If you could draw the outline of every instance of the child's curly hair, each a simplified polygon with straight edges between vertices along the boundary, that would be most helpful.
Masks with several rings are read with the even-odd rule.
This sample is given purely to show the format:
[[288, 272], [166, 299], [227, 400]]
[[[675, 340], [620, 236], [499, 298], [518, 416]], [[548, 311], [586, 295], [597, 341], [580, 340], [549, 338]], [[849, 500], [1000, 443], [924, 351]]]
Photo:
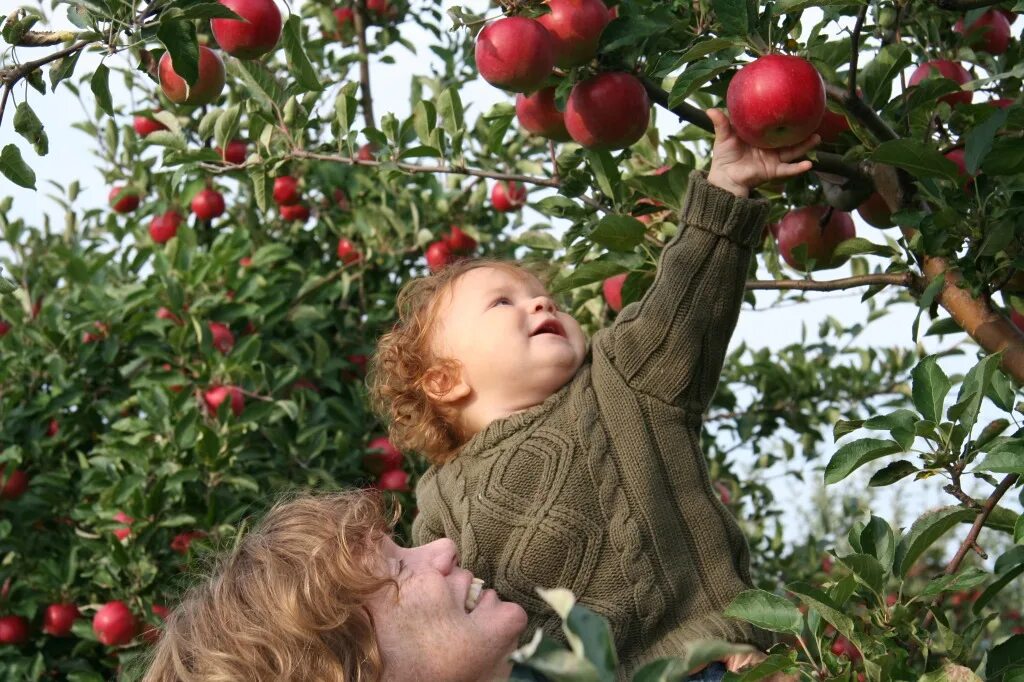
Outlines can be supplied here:
[[209, 578], [191, 587], [166, 620], [143, 682], [207, 682], [235, 680], [310, 680], [344, 682], [373, 682], [381, 679], [384, 665], [369, 611], [363, 606], [368, 598], [393, 580], [384, 576], [381, 540], [391, 534], [398, 511], [387, 512], [380, 495], [362, 490], [324, 494], [308, 494], [278, 502], [252, 531], [245, 534], [230, 553], [220, 558]]
[[431, 381], [434, 390], [443, 394], [455, 377], [459, 366], [454, 360], [438, 357], [431, 347], [432, 333], [443, 294], [450, 292], [456, 280], [471, 270], [483, 267], [499, 268], [546, 281], [539, 268], [528, 264], [490, 259], [469, 259], [456, 262], [429, 276], [411, 280], [400, 291], [396, 303], [398, 319], [392, 330], [381, 337], [370, 365], [369, 386], [374, 409], [389, 423], [389, 435], [393, 444], [401, 450], [419, 452], [433, 464], [441, 464], [451, 460], [466, 439], [459, 429], [452, 414], [430, 399], [425, 386]]

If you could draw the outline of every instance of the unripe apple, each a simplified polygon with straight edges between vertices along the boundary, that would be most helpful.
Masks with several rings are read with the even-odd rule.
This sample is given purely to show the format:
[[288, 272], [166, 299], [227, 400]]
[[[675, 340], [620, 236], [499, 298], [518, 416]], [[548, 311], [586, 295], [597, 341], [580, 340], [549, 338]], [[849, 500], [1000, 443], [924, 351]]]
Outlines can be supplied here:
[[281, 14], [273, 0], [218, 0], [243, 20], [219, 18], [210, 19], [210, 28], [219, 46], [226, 52], [240, 59], [252, 59], [260, 57], [275, 48], [280, 37], [282, 26]]
[[882, 196], [877, 192], [873, 192], [867, 199], [858, 206], [857, 211], [863, 220], [874, 227], [881, 229], [889, 228], [894, 226], [891, 215], [891, 211]]
[[138, 624], [134, 615], [125, 603], [119, 600], [114, 600], [101, 607], [94, 616], [92, 625], [94, 632], [101, 643], [108, 646], [116, 646], [128, 644], [134, 638], [138, 631]]
[[532, 19], [519, 16], [513, 16], [500, 19], [490, 23], [481, 30], [477, 37], [475, 48], [476, 65], [482, 78], [496, 87], [515, 92], [527, 92], [537, 89], [549, 76], [554, 65], [555, 54], [554, 41], [542, 24]]
[[153, 218], [149, 227], [149, 233], [154, 242], [161, 244], [165, 243], [175, 236], [182, 219], [181, 215], [177, 211], [172, 209], [167, 211], [161, 215]]
[[529, 95], [517, 94], [515, 108], [517, 117], [522, 127], [529, 132], [556, 141], [567, 141], [571, 139], [566, 127], [564, 113], [557, 109], [554, 98], [556, 87], [548, 87], [537, 91]]
[[8, 465], [0, 465], [0, 500], [16, 500], [23, 496], [28, 487], [28, 475], [22, 470], [10, 466], [8, 474]]
[[287, 221], [292, 222], [296, 221], [303, 222], [307, 221], [310, 217], [310, 212], [309, 207], [304, 204], [292, 204], [288, 205], [283, 205], [279, 206], [279, 211], [282, 218]]
[[354, 244], [347, 237], [343, 237], [339, 239], [336, 250], [337, 256], [342, 262], [345, 265], [357, 262], [361, 259], [361, 254]]
[[628, 273], [623, 273], [605, 279], [602, 285], [602, 293], [607, 304], [613, 311], [617, 312], [621, 311], [623, 305], [622, 296], [622, 291], [623, 285]]
[[444, 236], [443, 240], [449, 247], [452, 252], [459, 254], [467, 254], [473, 252], [477, 247], [477, 241], [464, 232], [456, 225], [450, 225], [450, 233]]
[[732, 78], [727, 91], [726, 100], [732, 127], [736, 134], [747, 143], [760, 148], [771, 149], [795, 145], [808, 138], [818, 129], [826, 108], [824, 85], [820, 75], [811, 63], [799, 57], [780, 54], [768, 54], [746, 65]]
[[955, 24], [954, 31], [965, 36], [967, 44], [977, 52], [986, 52], [992, 55], [1000, 55], [1006, 52], [1009, 46], [1011, 35], [1010, 23], [1002, 13], [996, 10], [988, 10], [970, 25], [965, 32], [963, 18], [959, 19]]
[[437, 272], [453, 262], [453, 255], [448, 245], [442, 241], [435, 241], [428, 245], [425, 252], [425, 256], [428, 267], [431, 272]]
[[136, 115], [133, 119], [133, 128], [140, 137], [145, 137], [154, 132], [162, 130], [168, 130], [167, 126], [153, 118], [142, 115]]
[[28, 641], [29, 637], [29, 631], [28, 622], [23, 616], [9, 615], [0, 617], [0, 644], [16, 645], [21, 645]]
[[548, 0], [549, 13], [542, 15], [537, 19], [548, 31], [553, 41], [555, 58], [555, 63], [561, 68], [569, 68], [583, 64], [589, 61], [596, 55], [601, 35], [605, 27], [611, 20], [611, 15], [602, 0]]
[[275, 178], [273, 188], [273, 197], [275, 202], [280, 206], [297, 204], [301, 199], [301, 195], [299, 191], [299, 182], [295, 177], [288, 175]]
[[193, 198], [191, 204], [191, 209], [201, 221], [208, 221], [223, 214], [225, 210], [225, 203], [223, 195], [219, 192], [211, 188], [205, 188], [196, 194]]
[[245, 141], [236, 139], [229, 142], [224, 149], [217, 147], [216, 152], [221, 155], [222, 159], [227, 163], [234, 165], [238, 165], [245, 162], [247, 151], [247, 145]]
[[618, 72], [607, 72], [577, 83], [573, 88], [567, 101], [565, 116], [566, 128], [573, 140], [585, 147], [597, 150], [614, 150], [626, 148], [638, 141], [647, 130], [650, 113], [650, 102], [644, 87], [638, 79], [628, 73]]
[[363, 467], [368, 471], [378, 476], [387, 471], [401, 468], [404, 460], [402, 454], [391, 442], [386, 436], [378, 436], [370, 441], [367, 447], [368, 452], [362, 459]]
[[229, 327], [225, 324], [217, 322], [210, 322], [208, 327], [212, 337], [212, 343], [213, 347], [223, 354], [227, 354], [232, 350], [235, 343], [234, 337]]
[[392, 469], [382, 473], [378, 479], [377, 487], [382, 490], [401, 492], [409, 492], [410, 489], [408, 483], [409, 476], [407, 472], [401, 469]]
[[491, 202], [494, 209], [500, 212], [508, 212], [520, 209], [526, 203], [527, 193], [526, 189], [521, 185], [513, 181], [499, 181], [493, 187], [491, 193]]
[[163, 92], [168, 99], [176, 104], [196, 105], [211, 104], [220, 96], [226, 81], [224, 64], [216, 53], [205, 46], [199, 46], [199, 75], [196, 83], [191, 86], [174, 71], [170, 54], [165, 52], [159, 63], [159, 80]]
[[[838, 267], [846, 259], [834, 259], [834, 252], [840, 243], [855, 236], [855, 226], [849, 214], [838, 210], [832, 210], [830, 219], [824, 228], [820, 225], [820, 220], [828, 210], [826, 206], [817, 205], [794, 210], [786, 214], [780, 222], [778, 233], [778, 244], [780, 253], [785, 261], [792, 267], [804, 270], [810, 260], [814, 261], [813, 269], [818, 270]], [[801, 246], [807, 247], [804, 255], [799, 255], [794, 251]]]
[[140, 202], [140, 198], [137, 192], [123, 186], [115, 186], [111, 190], [108, 196], [108, 202], [114, 212], [123, 214], [134, 211], [138, 206]]
[[230, 396], [230, 407], [232, 412], [236, 417], [241, 416], [244, 409], [244, 397], [240, 389], [232, 385], [213, 385], [203, 392], [203, 400], [208, 410], [212, 415], [216, 415], [221, 404]]
[[123, 541], [131, 535], [131, 531], [130, 527], [134, 522], [134, 518], [121, 511], [119, 511], [114, 514], [113, 519], [123, 524], [121, 527], [115, 528], [112, 532], [118, 540]]
[[80, 614], [79, 608], [74, 603], [58, 603], [49, 605], [44, 609], [42, 631], [47, 634], [54, 636], [67, 636], [71, 631], [75, 620], [79, 618]]
[[[908, 82], [908, 87], [916, 86], [927, 78], [934, 77], [942, 77], [953, 81], [960, 86], [972, 79], [969, 73], [959, 63], [946, 60], [930, 60], [920, 65], [912, 74]], [[958, 104], [969, 104], [973, 98], [973, 92], [968, 90], [963, 90], [939, 97], [938, 101], [946, 102], [950, 107], [954, 107]]]

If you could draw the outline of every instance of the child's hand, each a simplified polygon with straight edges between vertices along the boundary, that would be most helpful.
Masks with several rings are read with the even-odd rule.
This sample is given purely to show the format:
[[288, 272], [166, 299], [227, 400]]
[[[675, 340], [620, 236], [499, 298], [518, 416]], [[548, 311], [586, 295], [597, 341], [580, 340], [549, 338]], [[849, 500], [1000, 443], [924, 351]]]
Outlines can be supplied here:
[[[747, 668], [757, 665], [767, 657], [763, 652], [752, 652], [744, 654], [735, 654], [722, 660], [729, 672], [737, 673]], [[799, 676], [780, 673], [775, 673], [763, 679], [767, 682], [799, 682]]]
[[750, 189], [771, 180], [787, 178], [809, 171], [813, 164], [808, 159], [793, 163], [820, 142], [820, 137], [816, 134], [799, 144], [779, 149], [760, 149], [749, 145], [733, 132], [728, 116], [720, 109], [710, 109], [706, 112], [714, 125], [715, 135], [711, 166], [708, 177], [709, 182], [738, 196], [747, 197]]

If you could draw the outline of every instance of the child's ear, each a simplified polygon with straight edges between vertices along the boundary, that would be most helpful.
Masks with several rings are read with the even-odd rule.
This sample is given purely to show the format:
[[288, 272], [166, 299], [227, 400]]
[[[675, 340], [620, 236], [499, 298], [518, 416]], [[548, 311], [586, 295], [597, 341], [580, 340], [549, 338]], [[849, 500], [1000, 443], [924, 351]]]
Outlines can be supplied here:
[[455, 362], [445, 362], [428, 369], [422, 380], [422, 385], [430, 400], [439, 404], [451, 404], [459, 401], [471, 394], [471, 388], [462, 378], [461, 368]]

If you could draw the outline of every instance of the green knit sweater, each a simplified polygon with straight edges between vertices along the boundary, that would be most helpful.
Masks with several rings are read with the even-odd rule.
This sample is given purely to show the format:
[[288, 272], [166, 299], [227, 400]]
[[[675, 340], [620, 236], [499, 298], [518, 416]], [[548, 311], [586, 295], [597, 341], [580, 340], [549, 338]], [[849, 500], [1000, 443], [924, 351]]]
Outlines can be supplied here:
[[536, 586], [570, 588], [581, 602], [610, 621], [622, 665], [622, 679], [649, 659], [682, 654], [692, 638], [716, 638], [768, 647], [771, 635], [722, 614], [735, 595], [750, 586], [748, 547], [738, 525], [712, 488], [700, 444], [701, 419], [714, 393], [739, 311], [752, 250], [760, 241], [768, 202], [739, 198], [708, 183], [703, 173], [693, 172], [679, 233], [664, 249], [654, 283], [641, 301], [624, 307], [614, 324], [593, 336], [589, 356], [571, 382], [540, 404], [492, 423], [466, 443], [450, 463], [430, 468], [417, 485], [418, 515], [412, 529], [417, 546], [445, 536], [457, 543], [461, 563], [507, 599], [521, 604], [529, 615], [528, 637], [538, 627], [561, 639], [560, 621], [535, 593]]

